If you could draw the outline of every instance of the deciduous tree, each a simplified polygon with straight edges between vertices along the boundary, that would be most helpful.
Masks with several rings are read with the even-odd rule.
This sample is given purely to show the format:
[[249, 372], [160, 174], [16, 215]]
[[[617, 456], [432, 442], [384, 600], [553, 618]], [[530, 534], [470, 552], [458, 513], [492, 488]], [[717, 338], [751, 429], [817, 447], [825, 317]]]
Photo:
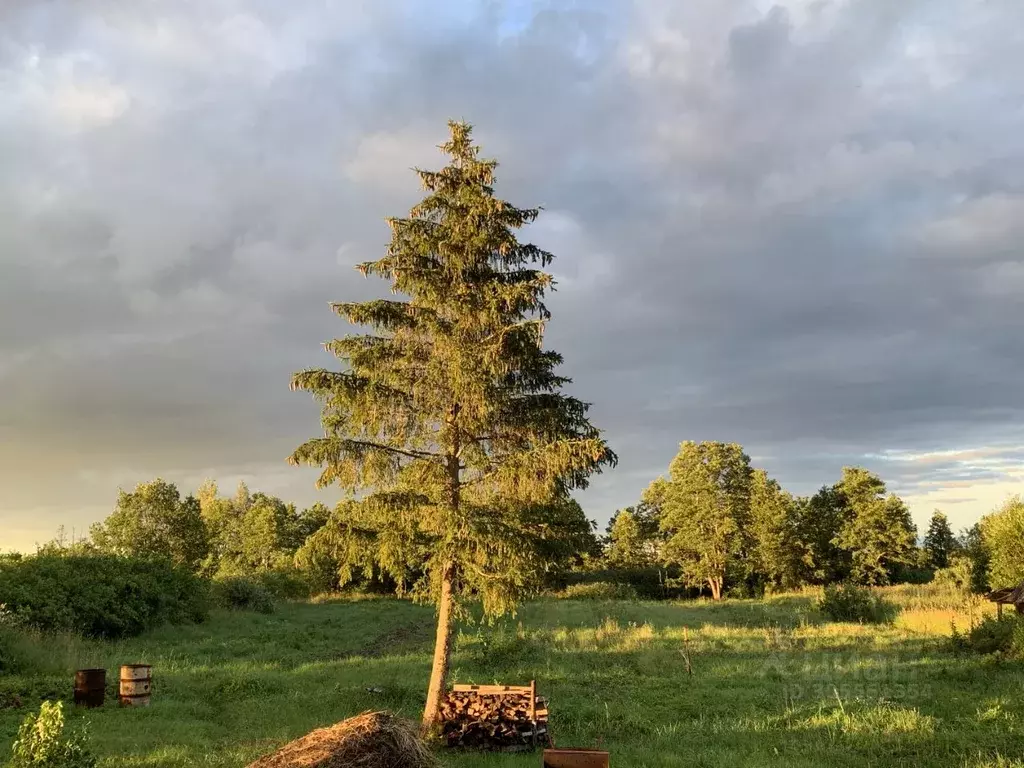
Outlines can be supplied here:
[[797, 535], [797, 518], [793, 498], [773, 479], [762, 469], [755, 469], [751, 475], [748, 534], [750, 541], [749, 550], [752, 569], [776, 588], [792, 588], [799, 584], [804, 551]]
[[928, 556], [929, 563], [933, 568], [940, 569], [948, 567], [952, 556], [958, 551], [959, 547], [957, 541], [949, 524], [948, 519], [941, 511], [935, 510], [931, 518], [928, 530], [923, 541], [923, 547]]
[[417, 171], [427, 195], [403, 218], [389, 219], [393, 237], [383, 259], [358, 265], [362, 274], [387, 279], [398, 298], [334, 304], [336, 313], [367, 331], [331, 341], [325, 346], [344, 364], [344, 370], [307, 370], [293, 376], [292, 387], [310, 392], [321, 402], [324, 435], [304, 443], [290, 458], [295, 463], [322, 467], [319, 485], [339, 484], [360, 499], [345, 505], [332, 534], [343, 570], [353, 564], [383, 568], [401, 582], [414, 572], [413, 595], [438, 602], [438, 616], [434, 658], [423, 719], [426, 730], [435, 727], [448, 672], [452, 619], [461, 597], [478, 597], [489, 616], [511, 609], [518, 598], [538, 584], [546, 563], [548, 537], [558, 535], [557, 526], [544, 527], [572, 488], [585, 486], [589, 475], [615, 458], [587, 417], [587, 405], [560, 391], [570, 381], [556, 372], [562, 356], [543, 347], [543, 330], [550, 315], [543, 301], [554, 280], [544, 270], [553, 255], [516, 239], [516, 230], [535, 219], [539, 211], [516, 207], [494, 196], [495, 161], [480, 158], [467, 123], [452, 123], [444, 150], [450, 161], [441, 171]]
[[93, 542], [100, 550], [128, 555], [165, 557], [196, 571], [208, 552], [207, 535], [198, 500], [193, 495], [182, 499], [176, 485], [158, 478], [151, 482], [138, 484], [133, 492], [120, 491], [115, 511], [101, 523], [95, 524], [90, 531]]
[[989, 582], [993, 588], [1015, 586], [1024, 580], [1024, 500], [1019, 496], [1010, 497], [1000, 508], [981, 519], [980, 528], [985, 550], [989, 557], [988, 568]]
[[857, 467], [844, 467], [842, 478], [835, 488], [849, 509], [846, 521], [835, 542], [851, 555], [851, 576], [857, 581], [867, 584], [884, 584], [889, 582], [894, 569], [901, 565], [908, 565], [914, 563], [916, 530], [908, 509], [899, 497], [893, 494], [887, 496], [884, 482], [877, 476], [865, 469]]
[[660, 497], [661, 514], [660, 523], [666, 537], [663, 548], [665, 560], [680, 566], [687, 581], [694, 586], [707, 585], [716, 601], [722, 594], [727, 568], [739, 558], [745, 547], [749, 513], [751, 468], [749, 458], [738, 444], [715, 442], [687, 442], [681, 444], [679, 452], [670, 464], [669, 477], [649, 490], [649, 494]]
[[824, 486], [810, 498], [802, 498], [795, 501], [797, 537], [803, 550], [802, 581], [820, 584], [836, 583], [847, 578], [851, 569], [850, 553], [839, 546], [837, 540], [847, 522], [850, 511], [845, 501], [834, 486]]
[[641, 524], [632, 508], [625, 508], [617, 512], [609, 525], [607, 560], [613, 566], [625, 568], [638, 568], [651, 564], [650, 554], [647, 548], [647, 539], [644, 534]]
[[971, 592], [978, 594], [985, 593], [991, 588], [989, 576], [990, 554], [983, 535], [981, 523], [977, 523], [962, 532], [958, 542], [963, 554], [970, 559], [971, 568], [970, 587]]

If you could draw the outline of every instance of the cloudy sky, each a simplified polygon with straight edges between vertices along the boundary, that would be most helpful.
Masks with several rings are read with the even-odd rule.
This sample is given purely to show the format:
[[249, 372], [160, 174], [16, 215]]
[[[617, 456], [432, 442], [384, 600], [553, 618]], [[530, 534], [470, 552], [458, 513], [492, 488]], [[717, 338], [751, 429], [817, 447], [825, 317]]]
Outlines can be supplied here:
[[314, 474], [284, 464], [290, 449], [319, 429], [317, 408], [286, 385], [292, 370], [331, 362], [318, 344], [345, 331], [326, 304], [378, 293], [351, 265], [381, 255], [389, 236], [383, 217], [404, 212], [419, 194], [410, 166], [435, 167], [448, 118], [469, 119], [486, 154], [499, 158], [501, 196], [547, 210], [524, 236], [558, 255], [549, 339], [622, 461], [580, 497], [590, 516], [603, 521], [663, 470], [682, 439], [738, 441], [789, 489], [804, 494], [836, 479], [843, 464], [869, 465], [910, 502], [920, 524], [937, 505], [963, 526], [1021, 487], [1024, 450], [1024, 258], [1024, 5], [1017, 0], [596, 0], [588, 2], [175, 0], [6, 0], [0, 4], [0, 549], [33, 547], [62, 525], [79, 530], [110, 512], [118, 489], [162, 474], [190, 491], [206, 476], [311, 502]]

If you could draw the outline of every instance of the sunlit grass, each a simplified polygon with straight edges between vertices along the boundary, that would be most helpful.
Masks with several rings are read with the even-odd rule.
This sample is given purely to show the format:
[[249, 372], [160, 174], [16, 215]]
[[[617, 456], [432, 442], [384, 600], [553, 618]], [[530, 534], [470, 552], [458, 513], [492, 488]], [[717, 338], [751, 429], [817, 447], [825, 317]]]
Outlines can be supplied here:
[[[559, 746], [606, 746], [619, 766], [919, 766], [1024, 767], [1022, 668], [1014, 663], [955, 657], [944, 642], [954, 621], [962, 630], [991, 608], [930, 587], [899, 587], [883, 590], [902, 610], [890, 626], [826, 622], [813, 607], [819, 591], [809, 590], [757, 600], [704, 601], [671, 603], [543, 600], [523, 606], [518, 615], [495, 625], [463, 623], [455, 639], [452, 676], [459, 681], [522, 683], [534, 679], [551, 701], [552, 731]], [[101, 711], [73, 712], [73, 721], [88, 719], [103, 766], [240, 766], [289, 739], [367, 709], [388, 708], [416, 718], [423, 703], [432, 639], [433, 609], [394, 600], [348, 602], [325, 598], [317, 604], [283, 606], [276, 615], [219, 614], [204, 626], [162, 629], [131, 641], [108, 643], [77, 642], [42, 675], [0, 679], [0, 690], [23, 689], [26, 700], [55, 693], [69, 696], [74, 665], [103, 663], [114, 681], [118, 664], [142, 661], [155, 665], [154, 705], [146, 711], [121, 710], [110, 702]], [[537, 755], [444, 754], [449, 766], [537, 766]], [[0, 709], [0, 749], [6, 750], [23, 711]], [[684, 650], [690, 653], [693, 675], [686, 673]]]

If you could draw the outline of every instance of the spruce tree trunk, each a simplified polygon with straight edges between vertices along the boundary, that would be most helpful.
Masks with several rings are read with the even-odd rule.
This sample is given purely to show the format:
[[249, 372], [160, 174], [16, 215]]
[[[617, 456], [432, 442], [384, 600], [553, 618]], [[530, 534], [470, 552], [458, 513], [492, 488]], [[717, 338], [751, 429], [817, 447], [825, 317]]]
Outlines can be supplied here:
[[452, 569], [446, 569], [442, 579], [434, 653], [431, 673], [422, 723], [422, 730], [425, 736], [430, 736], [436, 733], [440, 725], [440, 704], [445, 693], [450, 659], [453, 599], [452, 592]]

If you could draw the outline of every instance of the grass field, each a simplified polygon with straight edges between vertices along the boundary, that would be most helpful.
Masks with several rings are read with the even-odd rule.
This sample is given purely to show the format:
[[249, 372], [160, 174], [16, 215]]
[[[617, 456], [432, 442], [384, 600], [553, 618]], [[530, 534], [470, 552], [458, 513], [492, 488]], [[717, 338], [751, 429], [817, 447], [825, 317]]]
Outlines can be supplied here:
[[[888, 592], [904, 609], [892, 627], [826, 623], [815, 613], [811, 594], [781, 596], [763, 601], [652, 603], [542, 600], [524, 606], [517, 617], [493, 627], [464, 625], [457, 639], [453, 677], [460, 682], [525, 682], [533, 678], [551, 701], [552, 731], [559, 746], [604, 746], [619, 767], [704, 766], [1024, 766], [1024, 669], [1019, 664], [952, 656], [944, 642], [953, 619], [962, 628], [969, 622], [964, 609], [928, 588], [903, 587]], [[150, 709], [122, 710], [110, 699], [102, 710], [71, 712], [73, 725], [86, 720], [103, 766], [238, 766], [311, 729], [369, 709], [388, 708], [416, 718], [423, 703], [432, 639], [433, 610], [392, 599], [284, 605], [275, 614], [219, 613], [204, 625], [164, 629], [118, 644], [55, 639], [39, 650], [47, 674], [0, 678], [0, 704], [15, 694], [33, 706], [44, 695], [70, 696], [71, 670], [79, 666], [106, 666], [111, 688], [121, 663], [153, 663], [155, 696]], [[443, 754], [449, 766], [538, 766], [539, 756]], [[0, 753], [5, 755], [25, 709], [0, 709]], [[694, 675], [687, 675], [683, 653], [684, 627], [687, 631]]]

